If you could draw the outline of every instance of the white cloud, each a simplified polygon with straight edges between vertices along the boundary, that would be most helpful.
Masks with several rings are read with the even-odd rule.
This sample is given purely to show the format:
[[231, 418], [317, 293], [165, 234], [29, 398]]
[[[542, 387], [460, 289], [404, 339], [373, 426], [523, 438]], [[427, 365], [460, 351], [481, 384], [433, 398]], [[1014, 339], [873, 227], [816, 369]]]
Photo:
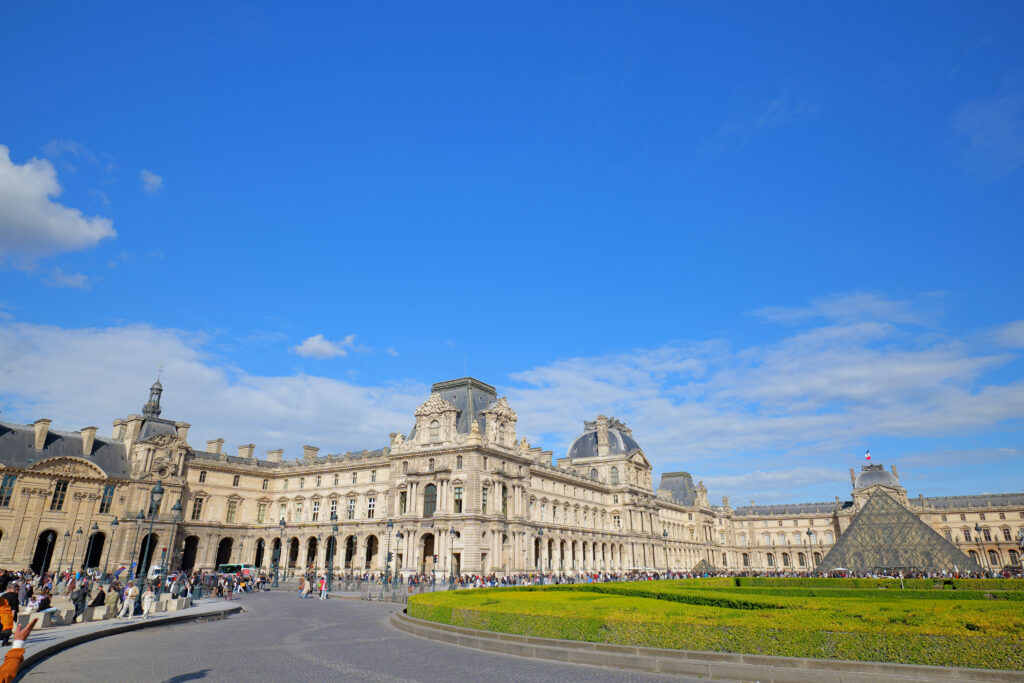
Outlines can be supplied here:
[[58, 267], [51, 271], [49, 283], [53, 285], [61, 287], [80, 288], [88, 288], [91, 284], [90, 279], [85, 275], [81, 273], [67, 273]]
[[1004, 324], [996, 328], [993, 334], [993, 338], [996, 343], [1002, 346], [1010, 348], [1024, 348], [1024, 320], [1020, 320]]
[[322, 360], [337, 357], [347, 356], [350, 351], [363, 352], [366, 348], [355, 345], [355, 335], [350, 334], [338, 341], [327, 340], [321, 333], [308, 338], [298, 345], [291, 348], [292, 352], [303, 357]]
[[996, 177], [1010, 173], [1024, 165], [1024, 89], [1005, 87], [988, 99], [969, 101], [959, 108], [952, 120], [953, 129], [967, 137], [968, 146], [964, 154], [967, 165], [977, 172]]
[[144, 191], [151, 194], [159, 192], [163, 187], [163, 178], [160, 176], [144, 168], [140, 173], [140, 178], [142, 182]]
[[828, 319], [842, 321], [851, 321], [870, 320], [876, 322], [922, 324], [925, 320], [918, 307], [909, 301], [898, 301], [873, 293], [859, 292], [815, 299], [809, 306], [792, 307], [772, 306], [754, 310], [754, 315], [770, 322], [794, 324], [816, 319]]
[[163, 365], [163, 417], [191, 422], [190, 443], [201, 449], [208, 439], [224, 437], [230, 449], [238, 444], [257, 443], [259, 453], [276, 448], [286, 448], [286, 457], [299, 457], [303, 443], [322, 446], [321, 453], [386, 446], [390, 431], [408, 431], [413, 421], [412, 412], [429, 392], [429, 387], [413, 382], [399, 382], [378, 386], [361, 386], [348, 382], [303, 374], [279, 377], [252, 375], [219, 361], [207, 351], [209, 339], [203, 335], [139, 325], [106, 328], [66, 329], [54, 326], [10, 322], [0, 324], [0, 393], [2, 420], [28, 422], [44, 416], [55, 420], [54, 428], [73, 430], [89, 424], [110, 425], [112, 420], [140, 410], [159, 366]]
[[111, 220], [100, 217], [85, 217], [80, 210], [66, 207], [52, 200], [62, 193], [55, 169], [48, 160], [34, 158], [20, 165], [11, 161], [9, 148], [0, 144], [0, 260], [15, 259], [25, 268], [36, 258], [93, 247], [102, 240], [116, 236]]

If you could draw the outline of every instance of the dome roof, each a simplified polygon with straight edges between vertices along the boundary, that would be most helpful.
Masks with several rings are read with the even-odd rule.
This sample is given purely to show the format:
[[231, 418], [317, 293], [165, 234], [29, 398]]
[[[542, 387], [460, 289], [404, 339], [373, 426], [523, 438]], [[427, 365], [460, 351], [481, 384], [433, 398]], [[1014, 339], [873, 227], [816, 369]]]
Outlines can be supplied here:
[[854, 489], [862, 489], [874, 485], [881, 485], [891, 487], [899, 487], [900, 485], [896, 476], [888, 471], [886, 471], [882, 465], [864, 465], [862, 469], [861, 473], [857, 475], [855, 482]]
[[599, 456], [598, 441], [599, 429], [604, 429], [607, 425], [608, 441], [608, 452], [605, 457], [627, 455], [641, 448], [631, 435], [631, 430], [618, 420], [614, 418], [605, 418], [600, 415], [596, 421], [584, 421], [584, 432], [576, 437], [569, 447], [567, 453], [569, 458], [584, 458], [595, 457]]

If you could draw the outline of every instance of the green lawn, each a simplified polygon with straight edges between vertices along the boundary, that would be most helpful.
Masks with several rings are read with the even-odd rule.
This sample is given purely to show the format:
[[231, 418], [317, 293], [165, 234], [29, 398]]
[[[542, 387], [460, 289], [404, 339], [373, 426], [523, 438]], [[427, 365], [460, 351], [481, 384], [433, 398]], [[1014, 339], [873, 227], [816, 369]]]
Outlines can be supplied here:
[[453, 625], [533, 636], [669, 648], [937, 665], [1024, 670], [1024, 591], [1020, 581], [989, 580], [948, 584], [930, 581], [909, 582], [905, 591], [893, 580], [793, 579], [696, 579], [688, 580], [469, 590], [423, 594], [410, 597], [407, 611], [411, 616]]

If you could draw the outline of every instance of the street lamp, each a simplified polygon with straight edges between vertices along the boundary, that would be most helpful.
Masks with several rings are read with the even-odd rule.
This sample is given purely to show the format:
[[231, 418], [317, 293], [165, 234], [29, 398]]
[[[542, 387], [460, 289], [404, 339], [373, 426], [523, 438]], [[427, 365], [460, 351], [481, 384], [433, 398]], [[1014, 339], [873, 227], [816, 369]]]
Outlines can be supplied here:
[[95, 521], [90, 530], [91, 531], [87, 545], [87, 547], [82, 567], [88, 573], [88, 564], [93, 546], [94, 546], [95, 538], [99, 530], [98, 524]]
[[81, 527], [75, 532], [75, 543], [72, 556], [69, 562], [70, 568], [74, 569], [73, 568], [75, 558], [77, 555], [77, 547], [81, 538], [83, 531]]
[[104, 576], [106, 576], [109, 564], [110, 555], [116, 546], [114, 541], [119, 523], [118, 519], [115, 516], [111, 523], [111, 543], [110, 548], [107, 553], [104, 565]]
[[[400, 531], [395, 534], [396, 542], [396, 551], [394, 559], [395, 567], [393, 578], [393, 586], [397, 587], [399, 578], [398, 572], [397, 557], [397, 548], [400, 541], [404, 538], [404, 534]], [[390, 568], [390, 561], [389, 566]]]
[[[982, 543], [982, 528], [980, 522], [975, 525], [976, 536], [979, 548], [979, 566], [982, 566], [982, 560], [986, 559], [984, 556], [985, 554]], [[990, 570], [991, 568], [990, 563], [986, 562]]]
[[[45, 554], [44, 552], [43, 562], [47, 564], [50, 558], [50, 548], [56, 536], [56, 533], [51, 531], [46, 535], [47, 544]], [[43, 563], [40, 563], [39, 573], [43, 574], [46, 568], [48, 570], [48, 566], [44, 568]]]
[[383, 585], [386, 587], [390, 584], [390, 575], [391, 557], [390, 544], [392, 532], [394, 526], [393, 521], [389, 519], [386, 525], [388, 535], [387, 537], [385, 572]]
[[670, 562], [669, 564], [668, 543], [667, 539], [668, 537], [668, 533], [667, 529], [663, 529], [662, 534], [664, 546], [666, 563], [666, 572], [670, 571], [669, 570]]
[[449, 590], [454, 590], [454, 563], [453, 565], [454, 557], [454, 548], [455, 530], [453, 526], [449, 530], [449, 549], [450, 553], [449, 564]]
[[327, 583], [327, 589], [329, 593], [333, 590], [333, 565], [336, 552], [337, 538], [339, 531], [337, 522], [338, 517], [336, 512], [331, 512], [330, 518], [332, 523], [332, 535], [330, 543], [330, 550], [328, 562]]
[[64, 537], [64, 545], [63, 543], [61, 558], [58, 565], [57, 572], [59, 575], [61, 569], [67, 548], [70, 538], [70, 531], [65, 531]]
[[136, 535], [133, 542], [132, 553], [131, 574], [131, 578], [134, 579], [136, 575], [137, 563], [136, 558], [139, 547], [138, 546], [138, 539], [141, 527], [141, 523], [145, 520], [145, 515], [141, 509], [135, 519], [136, 527]]
[[170, 541], [167, 546], [161, 561], [161, 572], [160, 576], [161, 586], [166, 576], [168, 567], [173, 562], [174, 552], [174, 539], [176, 534], [177, 526], [183, 519], [181, 503], [179, 498], [172, 507], [172, 523], [170, 535]]
[[274, 580], [273, 587], [278, 587], [279, 583], [279, 578], [280, 558], [284, 551], [284, 535], [286, 528], [286, 523], [284, 518], [282, 517], [279, 522], [280, 530], [280, 540], [279, 545], [273, 558], [274, 562]]
[[[161, 483], [157, 482], [156, 486], [154, 486], [150, 493], [150, 523], [145, 550], [142, 555], [146, 558], [147, 574], [151, 563], [151, 551], [153, 528], [157, 511], [164, 494], [164, 490]], [[140, 557], [140, 565], [144, 559]]]
[[544, 552], [545, 550], [543, 538], [543, 528], [539, 528], [537, 532], [540, 539], [539, 548], [540, 553], [541, 557], [536, 559], [538, 559], [538, 565], [542, 573], [544, 572], [545, 568], [543, 558]]

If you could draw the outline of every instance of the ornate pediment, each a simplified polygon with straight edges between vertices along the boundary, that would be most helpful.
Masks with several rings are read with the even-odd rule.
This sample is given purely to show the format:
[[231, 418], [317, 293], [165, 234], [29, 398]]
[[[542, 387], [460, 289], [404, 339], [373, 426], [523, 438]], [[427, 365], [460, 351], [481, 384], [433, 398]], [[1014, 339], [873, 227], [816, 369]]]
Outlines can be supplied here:
[[160, 433], [150, 437], [139, 443], [149, 444], [159, 448], [174, 449], [189, 449], [188, 443], [175, 434]]
[[420, 405], [415, 412], [415, 416], [426, 416], [442, 414], [448, 412], [459, 412], [456, 407], [442, 398], [437, 392], [431, 394], [427, 401]]
[[74, 477], [97, 477], [106, 478], [107, 474], [98, 466], [86, 460], [72, 457], [60, 457], [43, 460], [32, 465], [30, 469], [37, 472]]
[[517, 416], [514, 410], [509, 406], [505, 397], [500, 397], [493, 405], [483, 412], [488, 415], [492, 415], [499, 420], [505, 420], [513, 422], [517, 421]]

